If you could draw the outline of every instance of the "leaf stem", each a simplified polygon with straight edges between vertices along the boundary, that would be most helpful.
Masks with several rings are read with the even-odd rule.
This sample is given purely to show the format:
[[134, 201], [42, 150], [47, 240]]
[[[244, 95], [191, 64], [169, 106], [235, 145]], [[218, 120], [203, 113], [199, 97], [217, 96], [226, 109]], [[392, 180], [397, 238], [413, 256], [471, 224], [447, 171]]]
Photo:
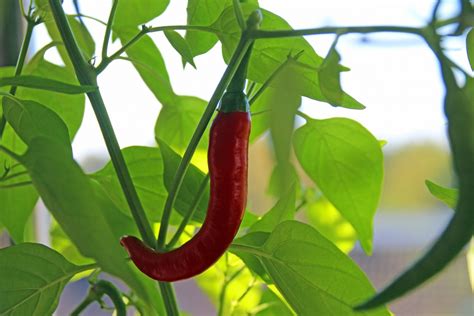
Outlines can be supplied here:
[[[30, 18], [26, 18], [27, 22], [27, 26], [24, 38], [21, 46], [20, 53], [19, 57], [16, 64], [14, 76], [20, 75], [23, 69], [26, 57], [31, 40], [33, 32], [34, 27], [39, 23]], [[6, 119], [3, 114], [0, 118], [0, 139], [1, 141], [6, 124]], [[14, 85], [10, 89], [10, 94], [14, 95], [18, 87]]]
[[107, 58], [107, 52], [110, 39], [110, 37], [112, 29], [112, 24], [113, 24], [116, 11], [118, 4], [119, 0], [113, 0], [113, 2], [106, 28], [104, 36], [103, 44], [102, 49], [102, 60]]
[[162, 215], [157, 247], [158, 250], [164, 250], [166, 239], [167, 230], [169, 225], [169, 221], [176, 198], [183, 181], [184, 175], [189, 165], [191, 159], [202, 136], [217, 106], [220, 99], [235, 73], [240, 63], [252, 42], [249, 38], [246, 32], [244, 32], [219, 83], [210, 99], [210, 100], [202, 116], [180, 163], [177, 170], [165, 204], [164, 210]]
[[204, 193], [206, 189], [210, 178], [209, 174], [207, 174], [200, 184], [198, 191], [192, 203], [190, 208], [181, 222], [176, 232], [166, 247], [168, 249], [172, 249], [178, 241], [186, 227], [189, 222], [194, 214]]

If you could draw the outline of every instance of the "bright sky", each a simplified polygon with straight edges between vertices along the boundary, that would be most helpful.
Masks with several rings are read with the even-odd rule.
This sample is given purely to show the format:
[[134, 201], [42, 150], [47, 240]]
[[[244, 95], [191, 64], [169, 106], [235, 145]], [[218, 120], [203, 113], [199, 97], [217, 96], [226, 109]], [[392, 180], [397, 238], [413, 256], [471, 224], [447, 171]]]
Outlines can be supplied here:
[[[370, 36], [371, 41], [363, 43], [359, 35], [345, 36], [339, 40], [338, 48], [343, 64], [352, 70], [341, 75], [344, 90], [366, 105], [367, 109], [362, 111], [347, 110], [310, 100], [304, 100], [303, 110], [316, 118], [343, 116], [353, 118], [365, 125], [377, 138], [388, 141], [387, 150], [408, 142], [430, 140], [445, 144], [445, 119], [442, 112], [443, 91], [440, 83], [437, 63], [431, 53], [419, 39], [413, 36], [379, 34]], [[411, 1], [407, 0], [392, 1], [368, 0], [355, 1], [341, 0], [322, 1], [306, 0], [259, 0], [261, 6], [283, 17], [295, 28], [326, 26], [372, 25], [383, 24], [418, 26], [424, 25], [429, 18], [434, 0]], [[141, 80], [131, 65], [124, 61], [116, 61], [99, 77], [99, 83], [121, 147], [136, 145], [149, 145], [154, 143], [154, 126], [160, 105]], [[198, 96], [208, 101], [225, 68], [218, 45], [208, 54], [196, 58], [197, 71], [190, 67], [182, 69], [180, 56], [174, 51], [162, 34], [152, 34], [165, 59], [173, 86], [177, 93]], [[92, 155], [106, 155], [106, 149], [91, 107], [87, 104], [83, 125], [77, 135], [73, 145], [76, 158], [81, 160]], [[161, 17], [148, 24], [154, 26], [186, 23], [186, 0], [172, 0], [166, 12]], [[111, 1], [80, 1], [84, 13], [107, 21]], [[469, 69], [464, 40], [448, 40], [449, 56], [465, 69]], [[325, 55], [334, 38], [333, 36], [313, 36], [307, 38], [321, 57]], [[98, 45], [102, 44], [104, 26], [86, 19], [87, 25]], [[456, 12], [456, 0], [443, 5], [441, 13], [447, 18]], [[49, 42], [45, 29], [40, 29], [36, 34], [36, 45], [43, 45]], [[73, 13], [71, 1], [65, 1], [66, 10]], [[112, 44], [109, 51], [114, 51], [117, 46]], [[54, 60], [54, 53], [49, 53], [48, 57]]]

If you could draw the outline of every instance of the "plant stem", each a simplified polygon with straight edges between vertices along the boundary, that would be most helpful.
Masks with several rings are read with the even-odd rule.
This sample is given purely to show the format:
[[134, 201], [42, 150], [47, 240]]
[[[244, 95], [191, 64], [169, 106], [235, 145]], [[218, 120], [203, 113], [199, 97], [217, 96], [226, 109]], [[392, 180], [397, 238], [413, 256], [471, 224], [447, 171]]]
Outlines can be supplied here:
[[[97, 90], [87, 94], [95, 113], [109, 153], [121, 185], [135, 221], [145, 242], [149, 245], [154, 245], [154, 234], [139, 200], [124, 159], [121, 152], [111, 123], [99, 90]], [[83, 85], [97, 85], [97, 80], [96, 75], [91, 65], [89, 65], [82, 55], [75, 41], [59, 0], [50, 0], [51, 9], [64, 43], [74, 67], [79, 82]]]
[[395, 26], [361, 26], [359, 27], [327, 27], [292, 30], [278, 30], [274, 31], [262, 30], [255, 30], [251, 32], [250, 36], [255, 39], [272, 38], [294, 37], [312, 35], [333, 34], [337, 34], [341, 35], [357, 33], [362, 34], [382, 32], [388, 32], [407, 33], [422, 36], [422, 29], [413, 27]]
[[208, 173], [202, 181], [199, 188], [197, 193], [192, 203], [190, 208], [181, 222], [175, 234], [171, 240], [168, 244], [166, 248], [171, 250], [179, 240], [184, 230], [194, 214], [205, 191], [207, 187], [210, 177]]
[[[87, 94], [95, 113], [116, 173], [135, 222], [145, 243], [153, 248], [156, 244], [153, 231], [141, 204], [116, 138], [115, 134], [99, 90], [97, 90]], [[76, 43], [62, 7], [59, 0], [49, 0], [51, 10], [69, 56], [73, 64], [79, 82], [83, 85], [97, 85], [97, 74], [94, 68], [85, 60]], [[170, 315], [178, 315], [178, 309], [175, 297], [170, 284], [159, 283], [162, 292], [167, 311], [174, 312]]]
[[113, 24], [116, 11], [119, 0], [113, 0], [113, 2], [109, 17], [107, 24], [105, 33], [104, 35], [104, 39], [102, 49], [102, 59], [106, 59], [107, 57], [107, 52], [110, 39], [110, 37], [112, 29], [112, 24]]
[[171, 283], [165, 282], [158, 282], [160, 289], [161, 292], [165, 302], [165, 307], [168, 315], [174, 316], [178, 316], [179, 314], [179, 310], [176, 303], [176, 299], [174, 291], [172, 286]]
[[[20, 54], [16, 64], [14, 76], [20, 75], [23, 69], [26, 57], [34, 28], [38, 23], [30, 18], [27, 18], [27, 26], [25, 34], [20, 51]], [[6, 119], [3, 114], [0, 118], [0, 139], [1, 141], [6, 124]], [[10, 94], [15, 95], [18, 86], [12, 86], [10, 89]]]
[[81, 312], [87, 308], [88, 306], [96, 301], [95, 297], [92, 297], [94, 296], [88, 294], [80, 304], [71, 312], [70, 316], [79, 316]]
[[244, 32], [233, 55], [223, 75], [210, 100], [201, 118], [195, 131], [180, 163], [177, 170], [171, 187], [165, 205], [161, 220], [161, 224], [158, 238], [157, 249], [160, 250], [164, 250], [166, 239], [167, 230], [169, 225], [169, 221], [174, 204], [179, 190], [183, 181], [184, 175], [189, 165], [190, 161], [201, 138], [217, 106], [219, 101], [232, 78], [249, 47], [252, 41], [248, 38], [247, 33]]
[[214, 33], [218, 33], [219, 31], [210, 27], [203, 26], [183, 25], [169, 25], [171, 26], [152, 27], [148, 27], [142, 26], [142, 29], [132, 38], [119, 49], [109, 57], [104, 57], [100, 64], [96, 68], [97, 74], [100, 74], [107, 66], [111, 62], [116, 59], [145, 35], [149, 33], [158, 32], [168, 30], [196, 30]]

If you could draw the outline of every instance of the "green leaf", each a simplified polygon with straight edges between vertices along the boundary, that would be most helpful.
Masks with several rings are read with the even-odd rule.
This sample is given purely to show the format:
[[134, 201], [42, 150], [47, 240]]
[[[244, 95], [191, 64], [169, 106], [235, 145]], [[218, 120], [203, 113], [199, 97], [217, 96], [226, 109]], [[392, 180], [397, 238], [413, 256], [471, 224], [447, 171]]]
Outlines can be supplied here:
[[[176, 96], [173, 103], [165, 105], [161, 110], [155, 126], [155, 137], [162, 140], [171, 146], [172, 148], [181, 153], [185, 151], [204, 111], [207, 104], [207, 102], [199, 98], [190, 96]], [[198, 146], [198, 149], [207, 149], [209, 140], [208, 133], [205, 132]]]
[[[200, 185], [205, 176], [203, 172], [193, 165], [190, 164], [186, 173], [179, 193], [176, 200], [175, 207], [180, 214], [184, 216], [190, 209], [195, 197], [199, 190]], [[158, 140], [160, 150], [163, 158], [164, 166], [164, 183], [167, 190], [170, 190], [178, 166], [182, 158], [169, 146], [165, 142]], [[195, 221], [202, 223], [206, 215], [209, 198], [209, 187], [204, 192], [192, 219]]]
[[69, 134], [66, 126], [59, 116], [54, 112], [37, 102], [17, 99], [13, 100], [9, 98], [3, 98], [3, 112], [7, 120], [16, 131], [20, 131], [19, 136], [25, 143], [29, 143], [35, 137], [41, 136], [50, 138], [62, 144], [67, 148], [70, 148]]
[[329, 51], [320, 68], [318, 72], [319, 79], [319, 83], [322, 94], [326, 97], [329, 103], [334, 106], [338, 106], [343, 103], [344, 93], [341, 86], [340, 79], [340, 75], [341, 69], [339, 65], [341, 58], [335, 47], [336, 42], [337, 44], [337, 38]]
[[289, 189], [267, 213], [257, 222], [249, 228], [248, 232], [270, 232], [280, 223], [287, 220], [293, 219], [295, 210], [296, 196], [295, 184], [293, 183]]
[[165, 30], [164, 33], [166, 37], [175, 50], [180, 54], [183, 59], [183, 66], [187, 65], [186, 64], [186, 63], [190, 63], [195, 69], [196, 67], [191, 50], [188, 44], [184, 38], [177, 32], [173, 30]]
[[12, 86], [12, 85], [25, 87], [28, 88], [46, 90], [60, 93], [69, 94], [80, 94], [90, 92], [98, 89], [97, 87], [91, 86], [81, 86], [73, 85], [55, 80], [45, 78], [38, 76], [25, 75], [21, 76], [11, 77], [6, 77], [0, 78], [0, 86]]
[[[188, 0], [187, 11], [187, 25], [211, 26], [216, 21], [224, 9], [232, 4], [232, 0]], [[190, 30], [185, 33], [185, 38], [191, 49], [193, 56], [197, 56], [208, 52], [217, 43], [218, 39], [216, 35], [211, 33]]]
[[0, 249], [0, 289], [0, 294], [2, 298], [0, 301], [0, 315], [51, 315], [55, 310], [58, 304], [61, 293], [68, 282], [74, 275], [88, 268], [74, 265], [69, 262], [59, 253], [51, 249], [40, 244], [30, 243], [24, 243], [14, 246]]
[[[163, 163], [160, 150], [158, 148], [133, 146], [123, 149], [122, 152], [140, 200], [146, 212], [148, 218], [153, 221], [157, 222], [161, 219], [161, 215], [167, 195], [165, 191], [166, 190], [163, 181]], [[113, 201], [117, 208], [128, 216], [130, 215], [130, 210], [123, 193], [111, 160], [105, 167], [90, 176], [101, 184], [109, 198]]]
[[[262, 247], [236, 246], [242, 251], [247, 251], [261, 260], [278, 289], [298, 315], [358, 315], [352, 308], [358, 303], [375, 292], [364, 272], [346, 255], [309, 225], [294, 221], [286, 221], [276, 227]], [[383, 307], [366, 313], [369, 315], [390, 315], [389, 311]]]
[[[126, 52], [131, 61], [145, 83], [160, 103], [164, 105], [173, 104], [174, 100], [176, 96], [173, 90], [164, 60], [159, 50], [151, 38], [147, 35], [145, 35], [137, 42], [126, 50]], [[126, 43], [138, 33], [138, 30], [134, 29], [129, 29], [125, 30], [121, 29], [116, 31], [122, 44]]]
[[117, 10], [115, 15], [114, 24], [113, 23], [114, 28], [133, 27], [146, 23], [157, 17], [163, 13], [166, 9], [170, 1], [168, 0], [119, 0]]
[[[287, 163], [277, 164], [274, 168], [271, 175], [267, 191], [267, 193], [275, 197], [279, 197], [291, 188], [291, 186], [297, 183], [301, 183], [297, 172], [294, 166], [291, 162], [285, 162]], [[298, 195], [300, 191], [299, 185], [296, 189]]]
[[315, 201], [308, 202], [305, 208], [305, 213], [308, 223], [318, 230], [322, 235], [334, 243], [339, 249], [345, 253], [348, 253], [352, 250], [357, 239], [357, 235], [352, 225], [343, 218], [338, 210], [323, 196], [319, 196]]
[[459, 194], [459, 193], [458, 189], [449, 188], [441, 186], [429, 180], [425, 180], [425, 184], [432, 195], [441, 201], [454, 210], [456, 207]]
[[85, 59], [88, 60], [92, 59], [95, 53], [95, 44], [94, 40], [86, 27], [81, 23], [77, 19], [77, 18], [71, 15], [67, 15], [67, 18], [76, 41]]
[[[320, 101], [328, 101], [321, 91], [317, 73], [323, 61], [321, 57], [317, 55], [311, 45], [302, 37], [294, 37], [296, 38], [267, 39], [257, 41], [254, 46], [252, 55], [249, 64], [248, 78], [259, 83], [265, 82], [270, 75], [285, 61], [290, 53], [303, 52], [294, 67], [297, 67], [301, 82], [297, 87], [296, 93]], [[227, 7], [219, 18], [212, 26], [220, 31], [218, 35], [222, 45], [222, 51], [225, 61], [229, 61], [231, 55], [237, 45], [241, 31], [236, 20], [232, 7]], [[291, 29], [290, 25], [282, 18], [266, 10], [262, 10], [263, 18], [261, 28], [267, 30], [277, 30]], [[353, 109], [363, 109], [364, 106], [345, 93], [341, 106]], [[242, 6], [245, 16], [248, 16], [257, 6], [247, 3], [243, 3]]]
[[383, 178], [383, 155], [379, 143], [375, 137], [358, 122], [344, 118], [335, 118], [324, 120], [309, 120], [306, 125], [296, 130], [294, 137], [294, 147], [296, 155], [304, 170], [318, 186], [327, 198], [355, 228], [362, 246], [367, 253], [371, 253], [373, 232], [372, 227], [373, 218], [380, 198]]
[[474, 29], [471, 29], [468, 33], [466, 39], [466, 45], [467, 53], [469, 61], [471, 68], [471, 70], [474, 70]]

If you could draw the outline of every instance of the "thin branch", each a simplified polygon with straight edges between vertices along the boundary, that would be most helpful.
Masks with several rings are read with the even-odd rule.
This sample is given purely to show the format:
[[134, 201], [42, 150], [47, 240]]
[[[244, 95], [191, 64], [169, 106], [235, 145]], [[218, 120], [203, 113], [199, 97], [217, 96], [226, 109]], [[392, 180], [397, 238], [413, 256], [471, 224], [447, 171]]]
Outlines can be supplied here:
[[107, 66], [111, 62], [116, 59], [128, 49], [137, 42], [145, 35], [149, 33], [165, 31], [166, 30], [194, 30], [207, 32], [214, 33], [214, 34], [219, 33], [219, 30], [209, 27], [204, 26], [184, 25], [172, 25], [168, 26], [154, 27], [150, 27], [142, 26], [141, 30], [118, 50], [110, 56], [103, 59], [100, 64], [96, 67], [96, 71], [99, 75]]
[[314, 35], [331, 34], [336, 34], [343, 35], [356, 33], [361, 34], [386, 32], [407, 33], [422, 36], [422, 29], [413, 27], [395, 26], [385, 26], [371, 26], [349, 27], [327, 27], [292, 30], [277, 30], [273, 31], [265, 30], [255, 30], [250, 33], [250, 36], [255, 39], [272, 38], [277, 38], [294, 37]]
[[118, 4], [119, 0], [113, 0], [113, 2], [109, 17], [107, 24], [106, 31], [105, 31], [103, 44], [102, 51], [102, 59], [106, 59], [107, 57], [107, 52], [110, 39], [110, 37], [112, 29], [112, 24], [113, 24], [116, 11]]
[[299, 110], [295, 113], [299, 116], [307, 121], [309, 121], [314, 120], [314, 119], [310, 117], [310, 116], [303, 112]]

